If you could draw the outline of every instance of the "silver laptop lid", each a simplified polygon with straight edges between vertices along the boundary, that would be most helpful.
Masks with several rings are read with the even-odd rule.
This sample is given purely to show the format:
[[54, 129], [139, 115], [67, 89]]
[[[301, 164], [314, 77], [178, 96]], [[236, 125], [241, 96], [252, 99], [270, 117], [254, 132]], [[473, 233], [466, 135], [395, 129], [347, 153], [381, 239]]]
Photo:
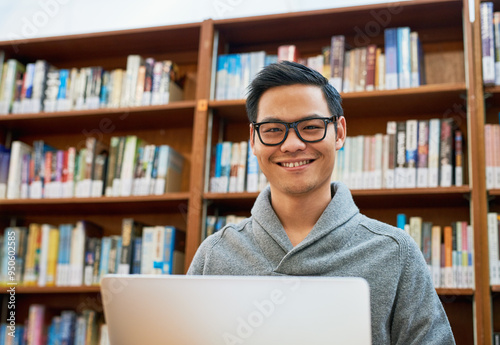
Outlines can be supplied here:
[[282, 344], [294, 345], [313, 344], [317, 345], [328, 344], [358, 345], [371, 344], [369, 287], [366, 281], [360, 278], [286, 277], [184, 276], [107, 275], [101, 280], [101, 287], [104, 309], [111, 345], [163, 344], [186, 345], [216, 345], [245, 344], [249, 345]]

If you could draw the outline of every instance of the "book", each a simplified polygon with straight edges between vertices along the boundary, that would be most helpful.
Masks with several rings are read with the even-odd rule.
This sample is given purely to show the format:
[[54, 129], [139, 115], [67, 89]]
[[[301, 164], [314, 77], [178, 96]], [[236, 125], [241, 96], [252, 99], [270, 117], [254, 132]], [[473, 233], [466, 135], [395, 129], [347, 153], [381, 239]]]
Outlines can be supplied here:
[[395, 188], [395, 177], [396, 157], [397, 125], [396, 121], [389, 121], [386, 128], [387, 142], [385, 149], [386, 152], [385, 155], [387, 158], [384, 162], [385, 169], [384, 178], [384, 188]]
[[154, 182], [154, 195], [160, 195], [166, 193], [181, 191], [182, 181], [182, 174], [184, 167], [185, 158], [182, 154], [171, 147], [167, 145], [162, 145], [159, 147], [158, 158], [157, 176]]
[[25, 154], [31, 154], [32, 148], [28, 145], [20, 141], [13, 141], [11, 147], [11, 155], [10, 160], [8, 177], [7, 184], [7, 199], [16, 199], [20, 198], [21, 194], [21, 177], [23, 158]]
[[398, 66], [398, 47], [397, 32], [397, 28], [388, 28], [384, 30], [385, 58], [386, 67], [385, 70], [385, 89], [389, 90], [392, 89], [396, 89], [399, 87]]
[[441, 287], [441, 256], [442, 230], [441, 226], [437, 225], [433, 225], [431, 229], [431, 235], [432, 237], [431, 241], [431, 245], [432, 259], [431, 257], [432, 275], [434, 286], [437, 288]]
[[454, 169], [454, 182], [455, 186], [463, 186], [463, 151], [462, 147], [463, 143], [463, 138], [461, 130], [455, 130], [454, 141], [454, 149], [455, 147], [454, 154], [455, 154], [454, 161], [455, 162]]
[[396, 132], [396, 150], [395, 183], [395, 188], [405, 188], [408, 176], [407, 172], [406, 149], [407, 134], [406, 131], [406, 122], [402, 121], [399, 121], [395, 124], [397, 125]]
[[429, 122], [429, 143], [428, 166], [428, 187], [438, 187], [439, 183], [440, 157], [441, 133], [441, 126], [440, 119], [431, 119]]
[[429, 120], [418, 120], [418, 131], [417, 168], [417, 187], [422, 188], [428, 187], [429, 183], [428, 177], [429, 177], [428, 167], [429, 151]]
[[419, 248], [422, 250], [423, 246], [422, 245], [422, 226], [423, 222], [422, 217], [414, 216], [409, 218], [410, 231], [410, 235], [413, 239]]
[[332, 86], [338, 91], [341, 92], [343, 88], [342, 83], [344, 76], [344, 66], [345, 44], [345, 36], [341, 35], [336, 35], [331, 37], [331, 49], [329, 65], [330, 65], [331, 75], [329, 81]]
[[453, 145], [454, 139], [453, 132], [454, 134], [453, 122], [453, 118], [446, 118], [441, 120], [441, 126], [440, 155], [440, 184], [438, 184], [442, 187], [448, 187], [452, 186], [453, 182]]
[[397, 27], [397, 33], [398, 71], [398, 84], [399, 88], [409, 88], [411, 85], [411, 52], [410, 31], [410, 27]]
[[406, 171], [407, 177], [406, 184], [406, 188], [416, 188], [417, 184], [417, 171], [418, 149], [418, 120], [407, 120], [406, 123]]
[[493, 85], [495, 82], [495, 63], [493, 19], [493, 2], [482, 2], [480, 5], [481, 36], [482, 52], [482, 63], [483, 83], [486, 85]]

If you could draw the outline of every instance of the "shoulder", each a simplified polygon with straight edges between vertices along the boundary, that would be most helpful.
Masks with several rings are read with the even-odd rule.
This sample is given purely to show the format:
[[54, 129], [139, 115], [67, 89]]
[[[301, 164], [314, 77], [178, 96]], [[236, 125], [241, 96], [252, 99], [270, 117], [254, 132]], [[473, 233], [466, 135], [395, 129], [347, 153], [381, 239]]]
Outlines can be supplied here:
[[200, 245], [194, 257], [187, 274], [202, 274], [206, 263], [215, 252], [228, 252], [228, 249], [238, 243], [244, 242], [244, 239], [249, 236], [251, 229], [251, 224], [252, 218], [247, 218], [237, 224], [228, 224], [217, 232], [207, 237]]
[[421, 257], [423, 259], [421, 252], [416, 243], [408, 233], [401, 229], [383, 222], [364, 216], [362, 216], [358, 225], [367, 232], [372, 241], [378, 242], [383, 245], [384, 250], [389, 250], [392, 255], [397, 254], [402, 260], [401, 264], [406, 264], [410, 263], [417, 258], [417, 260]]

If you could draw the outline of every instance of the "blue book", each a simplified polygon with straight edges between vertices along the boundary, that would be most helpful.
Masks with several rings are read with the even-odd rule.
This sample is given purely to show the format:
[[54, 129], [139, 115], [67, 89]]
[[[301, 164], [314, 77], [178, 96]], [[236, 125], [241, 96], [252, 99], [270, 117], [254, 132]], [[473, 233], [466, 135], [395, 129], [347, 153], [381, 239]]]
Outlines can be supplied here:
[[385, 85], [386, 89], [398, 89], [398, 57], [397, 34], [397, 28], [389, 28], [384, 30], [385, 48], [386, 69], [385, 73], [386, 77]]
[[0, 326], [0, 345], [5, 345], [6, 336], [7, 332], [7, 325], [4, 323], [3, 322]]
[[60, 345], [74, 345], [75, 332], [76, 322], [76, 315], [74, 311], [66, 310], [61, 312], [61, 328]]
[[411, 65], [410, 32], [410, 27], [398, 27], [397, 30], [397, 34], [398, 72], [398, 84], [399, 88], [407, 88], [411, 87]]
[[69, 70], [65, 69], [61, 69], [59, 72], [59, 80], [60, 82], [57, 97], [57, 99], [66, 99], [67, 97], [67, 91], [69, 75]]
[[111, 247], [111, 238], [107, 236], [103, 236], [101, 242], [101, 253], [99, 269], [99, 276], [101, 277], [108, 273], [109, 259], [109, 254]]
[[210, 184], [210, 191], [213, 192], [220, 192], [220, 188], [221, 166], [221, 159], [222, 155], [223, 143], [218, 143], [216, 144], [215, 153], [215, 159], [214, 166], [215, 164], [214, 172], [214, 176], [211, 177]]
[[407, 225], [406, 219], [406, 215], [401, 213], [397, 215], [397, 227], [403, 230], [404, 230], [406, 223]]
[[217, 59], [216, 83], [215, 90], [215, 100], [223, 100], [227, 99], [226, 93], [227, 89], [228, 79], [228, 55], [219, 55]]

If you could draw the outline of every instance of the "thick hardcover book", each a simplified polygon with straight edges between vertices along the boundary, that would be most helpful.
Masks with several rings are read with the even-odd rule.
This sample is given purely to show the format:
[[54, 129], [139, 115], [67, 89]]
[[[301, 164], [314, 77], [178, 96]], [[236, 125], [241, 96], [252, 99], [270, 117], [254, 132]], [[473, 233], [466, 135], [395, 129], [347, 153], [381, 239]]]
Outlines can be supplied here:
[[428, 178], [428, 187], [438, 187], [439, 183], [440, 152], [441, 134], [441, 126], [440, 119], [431, 119], [429, 122], [429, 145], [428, 168], [429, 175]]
[[411, 85], [411, 60], [410, 27], [400, 27], [397, 29], [398, 49], [398, 82], [399, 88], [409, 88]]
[[453, 145], [454, 139], [453, 132], [453, 119], [449, 118], [441, 120], [441, 130], [440, 163], [440, 187], [448, 187], [452, 186], [453, 182]]
[[331, 46], [330, 61], [329, 61], [331, 73], [330, 79], [330, 83], [334, 88], [340, 92], [342, 91], [342, 82], [344, 78], [344, 63], [345, 41], [345, 36], [341, 35], [337, 35], [331, 37]]
[[495, 82], [495, 61], [493, 19], [493, 2], [484, 2], [480, 4], [481, 35], [482, 47], [482, 57], [483, 83], [486, 85], [493, 85]]
[[429, 120], [418, 120], [418, 148], [417, 171], [417, 187], [423, 188], [428, 187], [428, 171], [429, 137]]
[[376, 56], [377, 46], [374, 44], [372, 44], [367, 47], [366, 64], [366, 77], [365, 90], [367, 91], [371, 91], [375, 90], [376, 77]]
[[417, 185], [417, 171], [418, 149], [418, 120], [406, 120], [406, 161], [407, 173], [406, 188], [415, 188]]
[[385, 42], [385, 60], [386, 64], [385, 73], [385, 89], [389, 90], [398, 88], [398, 53], [397, 28], [388, 28], [384, 30]]

